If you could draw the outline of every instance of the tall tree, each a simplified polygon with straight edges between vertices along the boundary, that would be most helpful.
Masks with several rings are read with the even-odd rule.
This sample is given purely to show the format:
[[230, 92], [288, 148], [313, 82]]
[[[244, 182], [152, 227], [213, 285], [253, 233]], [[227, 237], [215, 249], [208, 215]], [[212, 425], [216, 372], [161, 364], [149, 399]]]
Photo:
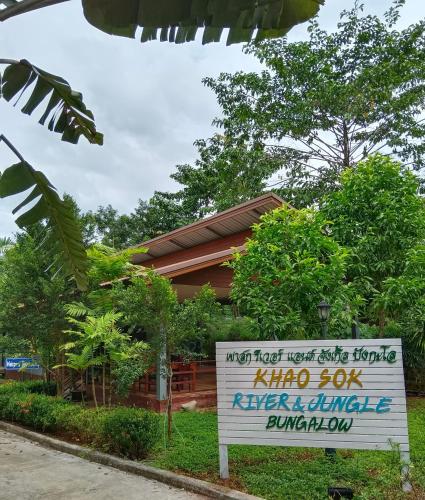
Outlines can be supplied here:
[[[239, 189], [238, 178], [242, 177], [247, 186], [263, 187], [257, 178], [260, 171], [263, 183], [273, 184], [288, 201], [298, 206], [307, 206], [338, 186], [339, 173], [377, 151], [394, 156], [412, 169], [421, 170], [425, 164], [425, 123], [423, 117], [425, 97], [425, 21], [421, 20], [399, 31], [396, 27], [404, 0], [396, 0], [382, 18], [363, 14], [363, 5], [356, 3], [353, 9], [342, 12], [336, 32], [329, 33], [322, 29], [316, 20], [310, 21], [308, 41], [290, 43], [284, 39], [249, 44], [244, 50], [266, 66], [262, 73], [221, 74], [217, 79], [205, 78], [204, 83], [214, 91], [223, 115], [214, 122], [223, 129], [225, 140], [218, 144], [216, 140], [200, 144], [200, 159], [195, 166], [180, 168], [176, 178], [185, 185], [181, 193], [192, 197], [198, 185], [198, 205], [217, 206], [222, 199], [231, 198]], [[216, 191], [209, 172], [220, 169], [220, 178], [237, 179]], [[259, 165], [250, 173], [244, 170], [243, 163]], [[229, 160], [239, 150], [237, 161]], [[250, 196], [250, 189], [246, 189], [246, 197]], [[270, 168], [261, 168], [269, 162]]]
[[54, 276], [50, 267], [51, 263], [49, 253], [40, 244], [44, 236], [44, 228], [39, 224], [31, 227], [28, 233], [18, 235], [15, 245], [5, 253], [0, 265], [0, 335], [5, 335], [11, 339], [19, 339], [26, 342], [29, 347], [31, 353], [41, 356], [41, 362], [48, 371], [55, 362], [58, 354], [58, 348], [64, 339], [62, 330], [66, 327], [64, 304], [73, 297], [75, 290], [70, 281], [60, 275]]
[[139, 200], [138, 205], [130, 214], [121, 214], [110, 205], [98, 207], [97, 211], [90, 211], [81, 215], [81, 223], [88, 242], [100, 242], [105, 245], [119, 249], [138, 244], [192, 222], [197, 216], [190, 211], [191, 207], [183, 206], [173, 193], [156, 192], [148, 201]]

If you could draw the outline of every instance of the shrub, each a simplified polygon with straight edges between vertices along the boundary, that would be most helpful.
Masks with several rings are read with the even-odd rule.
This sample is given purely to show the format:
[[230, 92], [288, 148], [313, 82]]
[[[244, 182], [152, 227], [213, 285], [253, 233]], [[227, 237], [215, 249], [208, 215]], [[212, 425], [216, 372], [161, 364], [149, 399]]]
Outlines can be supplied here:
[[103, 442], [111, 452], [126, 456], [133, 459], [140, 459], [145, 457], [159, 439], [160, 435], [160, 416], [151, 411], [133, 408], [117, 408], [105, 414], [103, 422], [102, 435]]
[[57, 427], [57, 420], [56, 416], [58, 407], [59, 408], [69, 404], [64, 401], [59, 399], [39, 394], [29, 394], [22, 403], [22, 423], [40, 431], [54, 431]]
[[50, 396], [57, 396], [57, 386], [55, 382], [49, 381], [50, 382], [38, 380], [40, 381], [23, 382], [26, 384], [28, 392], [35, 394], [42, 394]]
[[[70, 433], [79, 440], [123, 456], [135, 459], [144, 458], [160, 438], [160, 416], [152, 411], [134, 408], [90, 409], [54, 397], [36, 393], [31, 393], [29, 383], [11, 383], [0, 386], [0, 419], [16, 422], [40, 431], [62, 431]], [[38, 384], [36, 391], [41, 389], [42, 385]]]
[[18, 382], [14, 382], [10, 381], [0, 385], [0, 394], [9, 393], [25, 393], [42, 394], [51, 396], [55, 396], [57, 393], [57, 385], [53, 382], [48, 382], [41, 380], [33, 380], [35, 381]]

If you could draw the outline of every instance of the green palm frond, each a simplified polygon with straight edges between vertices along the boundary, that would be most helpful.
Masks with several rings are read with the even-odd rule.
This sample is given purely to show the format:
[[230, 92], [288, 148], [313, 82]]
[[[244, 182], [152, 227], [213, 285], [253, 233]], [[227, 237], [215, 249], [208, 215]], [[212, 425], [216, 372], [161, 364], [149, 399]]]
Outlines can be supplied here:
[[62, 134], [62, 140], [76, 144], [82, 135], [91, 143], [103, 145], [103, 135], [96, 130], [93, 113], [84, 105], [82, 94], [73, 90], [65, 79], [42, 70], [26, 60], [14, 61], [0, 59], [0, 63], [7, 63], [4, 73], [0, 73], [0, 98], [3, 97], [7, 102], [15, 98], [14, 106], [26, 95], [27, 99], [21, 110], [24, 114], [31, 115], [39, 105], [46, 101], [46, 106], [39, 122], [43, 126], [46, 122], [49, 130]]
[[[46, 231], [43, 243], [52, 255], [52, 267], [55, 271], [74, 276], [78, 287], [84, 290], [87, 286], [87, 278], [86, 274], [88, 265], [87, 257], [82, 239], [81, 229], [76, 220], [71, 206], [65, 201], [60, 198], [56, 190], [43, 173], [35, 169], [27, 162], [22, 157], [20, 162], [7, 168], [0, 177], [0, 198], [12, 196], [32, 188], [30, 193], [13, 211], [13, 215], [25, 207], [26, 211], [15, 220], [19, 227], [24, 228], [42, 220], [47, 220]], [[31, 205], [35, 200], [36, 204]]]
[[91, 309], [81, 302], [71, 302], [73, 303], [66, 304], [64, 307], [67, 314], [72, 318], [81, 318], [88, 315], [93, 314], [93, 312]]

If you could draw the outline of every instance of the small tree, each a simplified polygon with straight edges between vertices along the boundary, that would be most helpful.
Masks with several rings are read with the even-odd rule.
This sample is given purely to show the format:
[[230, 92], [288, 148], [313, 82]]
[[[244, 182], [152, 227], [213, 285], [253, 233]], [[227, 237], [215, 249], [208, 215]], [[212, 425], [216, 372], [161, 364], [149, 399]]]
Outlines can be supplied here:
[[[68, 316], [68, 321], [74, 326], [74, 330], [67, 330], [68, 335], [77, 337], [76, 341], [67, 343], [63, 347], [69, 359], [93, 361], [87, 366], [102, 366], [102, 403], [106, 405], [106, 369], [109, 368], [109, 403], [111, 403], [112, 395], [112, 374], [119, 376], [123, 370], [119, 369], [124, 362], [138, 363], [140, 358], [145, 359], [148, 346], [142, 342], [133, 342], [128, 334], [122, 332], [117, 323], [122, 314], [113, 312], [108, 312], [102, 315], [96, 316], [89, 313], [82, 321]], [[94, 375], [92, 372], [92, 385], [93, 399], [97, 408], [97, 399]], [[74, 304], [69, 307], [68, 311], [81, 314]], [[121, 388], [126, 383], [120, 380], [117, 385]], [[69, 362], [65, 365], [72, 368]]]
[[199, 294], [192, 299], [188, 299], [182, 303], [178, 302], [176, 293], [173, 289], [169, 280], [160, 276], [153, 271], [147, 270], [144, 276], [132, 279], [130, 286], [126, 287], [122, 284], [116, 286], [113, 295], [118, 308], [124, 315], [128, 324], [133, 327], [141, 327], [148, 335], [148, 339], [159, 360], [161, 375], [166, 376], [168, 397], [167, 407], [168, 437], [171, 438], [172, 426], [172, 356], [181, 353], [187, 360], [198, 355], [190, 346], [190, 342], [201, 337], [211, 319], [218, 310], [218, 305], [213, 291], [207, 287], [203, 288]]
[[262, 334], [267, 339], [316, 338], [320, 336], [320, 327], [317, 310], [318, 303], [324, 298], [333, 305], [331, 319], [334, 332], [339, 330], [338, 325], [342, 320], [347, 324], [349, 313], [345, 307], [349, 304], [354, 305], [354, 297], [349, 286], [343, 284], [346, 271], [348, 252], [327, 234], [327, 226], [315, 210], [298, 210], [284, 206], [264, 215], [260, 224], [254, 226], [252, 239], [247, 242], [246, 253], [237, 253], [234, 260], [228, 264], [234, 269], [232, 296], [243, 312], [258, 320]]
[[[80, 384], [82, 388], [84, 385], [84, 376], [87, 370], [91, 367], [101, 365], [105, 360], [100, 356], [94, 356], [92, 345], [83, 345], [79, 352], [66, 352], [65, 355], [67, 359], [65, 363], [54, 367], [56, 369], [63, 367], [66, 367], [77, 372], [80, 378]], [[98, 406], [94, 386], [93, 387], [93, 396], [96, 408]], [[69, 349], [72, 345], [65, 345], [64, 349]], [[84, 400], [84, 396], [82, 396], [83, 402]]]
[[347, 169], [341, 176], [341, 189], [327, 197], [323, 202], [321, 210], [324, 218], [332, 222], [330, 228], [333, 237], [341, 244], [349, 248], [351, 257], [347, 271], [347, 276], [366, 300], [362, 313], [365, 319], [373, 323], [377, 320], [382, 336], [384, 332], [386, 312], [385, 300], [381, 296], [389, 286], [393, 287], [395, 282], [388, 281], [402, 276], [406, 269], [410, 269], [412, 264], [408, 262], [414, 248], [425, 239], [425, 202], [418, 194], [419, 184], [417, 177], [397, 162], [383, 155], [374, 155], [358, 165], [356, 169]]

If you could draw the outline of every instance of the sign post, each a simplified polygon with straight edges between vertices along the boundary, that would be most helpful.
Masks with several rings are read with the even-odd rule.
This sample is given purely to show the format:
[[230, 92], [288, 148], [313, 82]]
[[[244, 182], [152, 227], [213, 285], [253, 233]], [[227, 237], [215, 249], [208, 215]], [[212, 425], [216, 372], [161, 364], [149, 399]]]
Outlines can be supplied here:
[[232, 444], [383, 450], [400, 449], [404, 491], [411, 491], [411, 486], [408, 480], [409, 448], [401, 339], [352, 339], [341, 340], [262, 342], [217, 342], [216, 348], [220, 477], [226, 480], [229, 476], [227, 445]]

